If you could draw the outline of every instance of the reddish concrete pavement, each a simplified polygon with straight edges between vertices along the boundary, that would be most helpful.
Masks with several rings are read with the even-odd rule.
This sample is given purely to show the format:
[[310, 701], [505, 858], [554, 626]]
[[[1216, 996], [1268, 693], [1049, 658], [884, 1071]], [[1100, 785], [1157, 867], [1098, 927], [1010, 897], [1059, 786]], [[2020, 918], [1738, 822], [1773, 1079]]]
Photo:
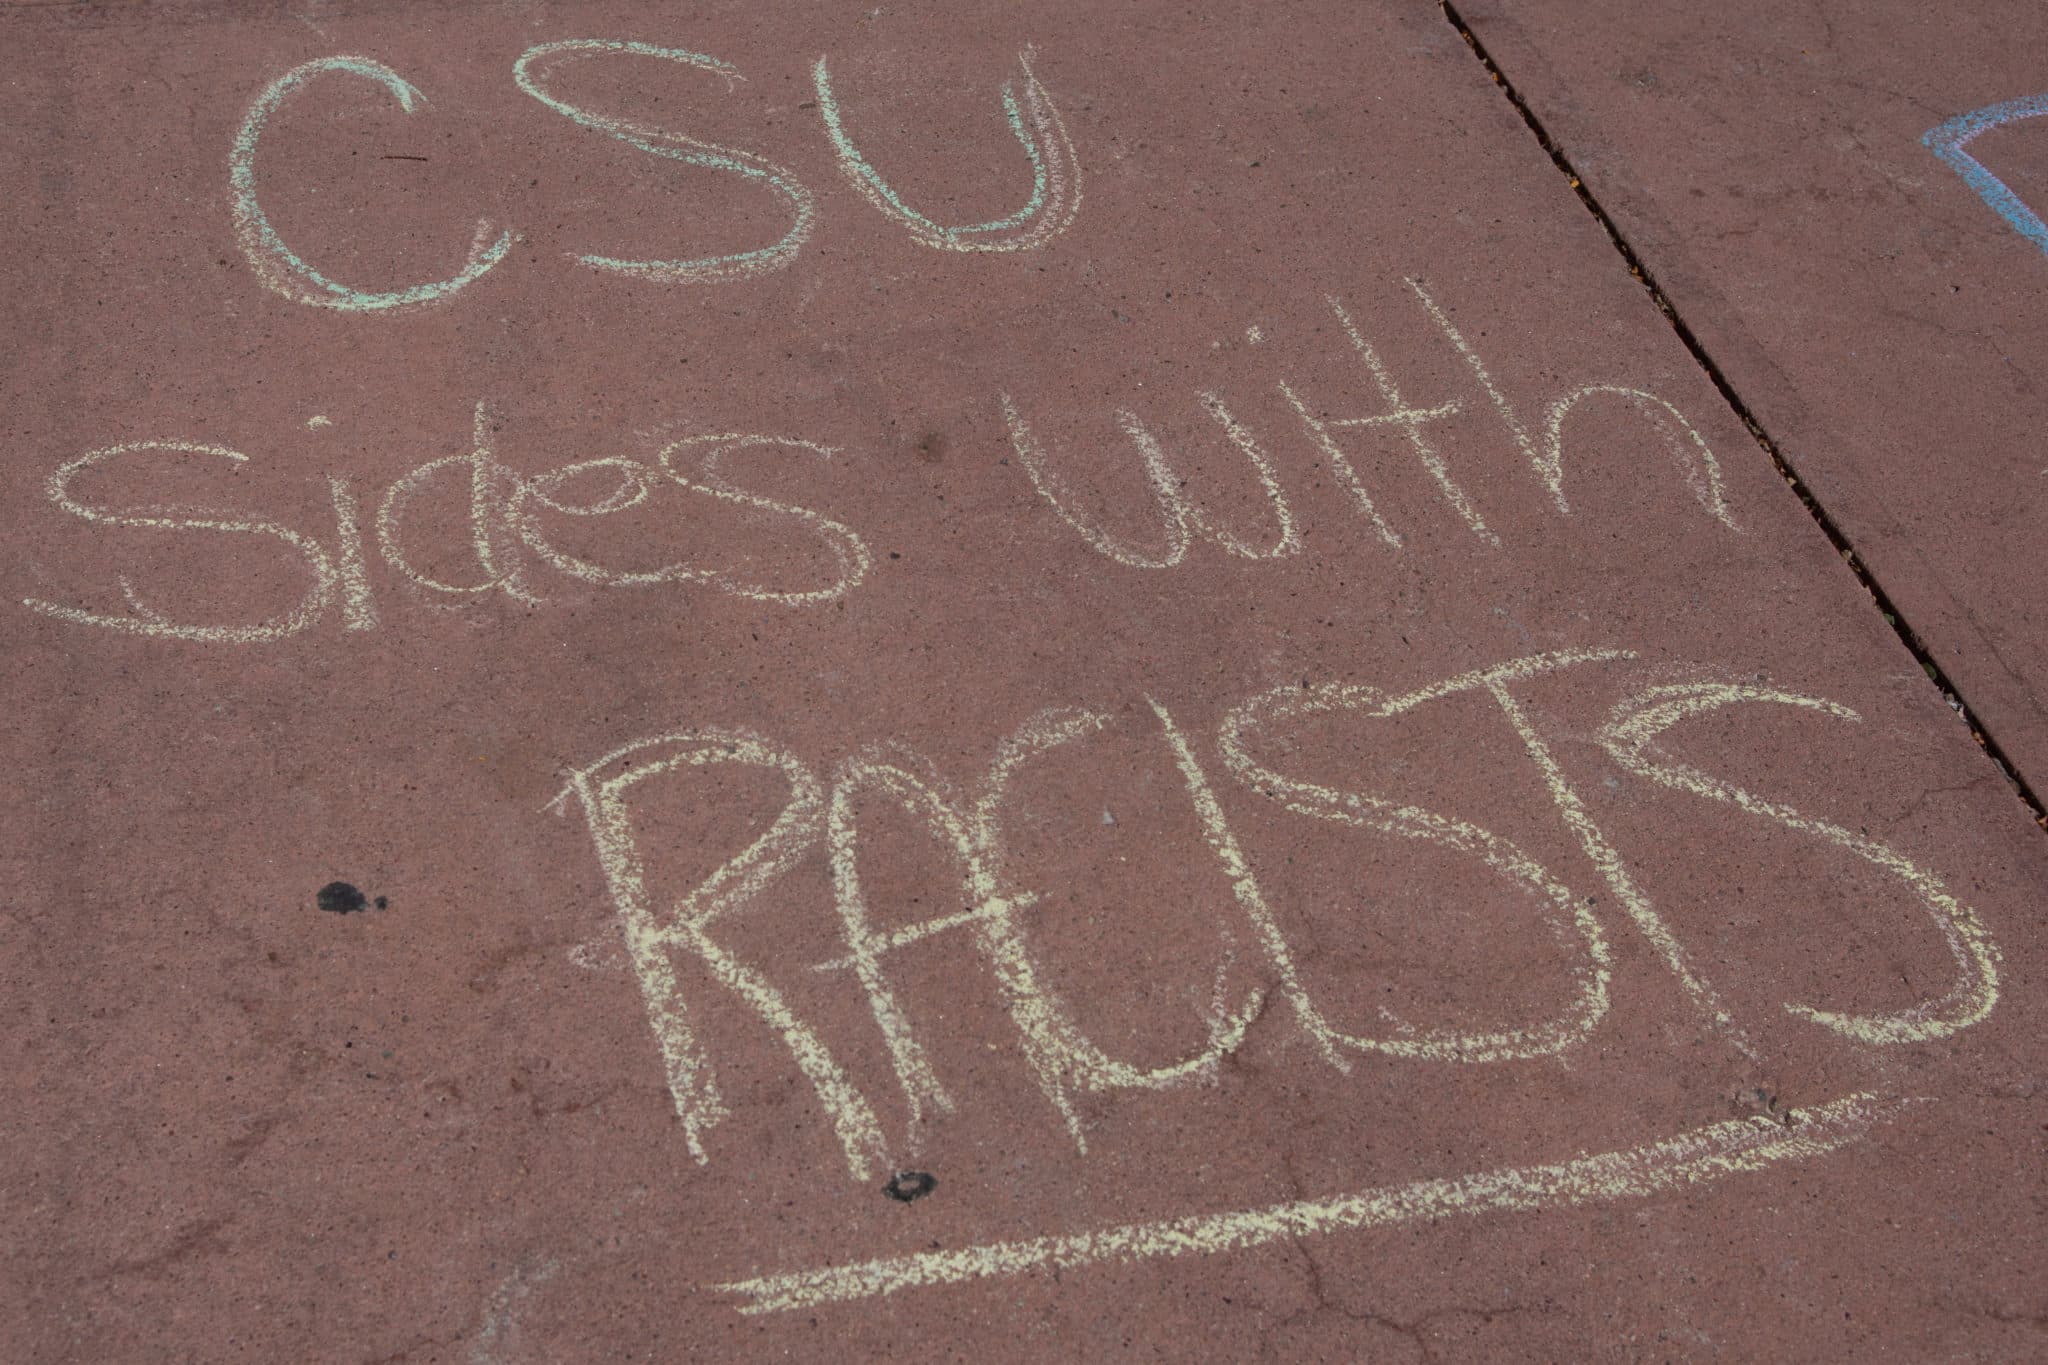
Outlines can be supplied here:
[[2048, 10], [2027, 2], [1955, 7], [1752, 2], [1694, 8], [1553, 0], [1474, 0], [1458, 9], [1634, 247], [1745, 403], [1777, 442], [2016, 767], [2037, 789], [2048, 777], [2048, 562], [2039, 551], [2048, 515], [2048, 467], [2041, 436], [2048, 405], [2034, 362], [2048, 343], [2048, 118], [2048, 61]]
[[7, 103], [9, 391], [6, 397], [7, 839], [0, 1355], [11, 1360], [637, 1360], [709, 1357], [2017, 1357], [2039, 1348], [2047, 843], [1433, 6], [891, 6], [819, 17], [793, 6], [360, 6], [11, 11]]

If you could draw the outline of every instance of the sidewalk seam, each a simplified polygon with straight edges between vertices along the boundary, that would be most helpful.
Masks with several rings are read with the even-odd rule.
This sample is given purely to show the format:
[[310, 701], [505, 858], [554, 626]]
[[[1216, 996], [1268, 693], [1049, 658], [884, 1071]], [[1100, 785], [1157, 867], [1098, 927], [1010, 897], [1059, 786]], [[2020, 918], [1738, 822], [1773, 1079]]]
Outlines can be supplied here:
[[1565, 175], [1571, 187], [1691, 355], [1873, 601], [1901, 644], [1908, 650], [2025, 807], [2037, 826], [2048, 832], [2048, 811], [1948, 676], [1918, 633], [1905, 619], [1851, 543], [1705, 349], [1614, 221], [1584, 182], [1560, 147], [1450, 0], [1439, 0], [1441, 11], [1508, 100], [1558, 171]]

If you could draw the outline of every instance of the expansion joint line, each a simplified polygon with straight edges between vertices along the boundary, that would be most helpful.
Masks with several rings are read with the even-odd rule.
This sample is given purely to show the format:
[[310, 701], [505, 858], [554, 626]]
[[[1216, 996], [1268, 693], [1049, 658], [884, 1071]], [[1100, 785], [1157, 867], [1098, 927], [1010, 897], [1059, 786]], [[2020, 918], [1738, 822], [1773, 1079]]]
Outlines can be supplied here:
[[1887, 623], [2004, 778], [2040, 828], [2048, 832], [2048, 811], [1916, 631], [1906, 620], [1847, 537], [1706, 350], [1615, 222], [1585, 183], [1563, 151], [1450, 0], [1439, 0], [1441, 11], [1519, 115], [1546, 154], [1568, 183], [1694, 359], [1873, 601]]

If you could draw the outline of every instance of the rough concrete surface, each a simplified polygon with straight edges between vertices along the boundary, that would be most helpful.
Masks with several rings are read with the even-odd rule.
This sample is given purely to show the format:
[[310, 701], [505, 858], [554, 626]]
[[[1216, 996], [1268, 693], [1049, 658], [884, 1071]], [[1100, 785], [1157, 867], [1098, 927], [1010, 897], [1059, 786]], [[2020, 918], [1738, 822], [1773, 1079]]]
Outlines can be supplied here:
[[5, 914], [0, 916], [0, 1359], [592, 1362], [718, 1358], [2015, 1359], [2041, 1351], [2047, 840], [1449, 22], [1429, 4], [1062, 4], [63, 5], [7, 10], [4, 472]]
[[1779, 445], [2014, 766], [2034, 786], [2048, 782], [2048, 573], [2040, 532], [2048, 517], [2048, 395], [2037, 373], [2048, 326], [2048, 98], [2048, 9], [2022, 0], [1959, 6], [1754, 0], [1711, 6], [1643, 5], [1606, 0], [1473, 0], [1457, 9], [1608, 212], [1750, 410]]

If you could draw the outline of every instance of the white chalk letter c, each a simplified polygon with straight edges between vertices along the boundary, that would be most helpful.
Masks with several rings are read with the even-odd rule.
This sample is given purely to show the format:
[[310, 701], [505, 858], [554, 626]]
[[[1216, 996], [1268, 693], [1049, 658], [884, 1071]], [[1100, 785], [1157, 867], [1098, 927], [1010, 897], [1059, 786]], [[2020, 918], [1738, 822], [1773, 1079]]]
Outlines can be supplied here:
[[487, 244], [490, 222], [480, 219], [467, 260], [460, 272], [446, 279], [383, 292], [358, 290], [327, 277], [292, 251], [266, 218], [257, 199], [254, 166], [256, 148], [269, 118], [288, 97], [317, 76], [332, 71], [355, 75], [384, 85], [409, 115], [425, 97], [391, 68], [371, 59], [355, 56], [336, 56], [313, 60], [296, 67], [270, 83], [249, 110], [234, 141], [229, 160], [232, 210], [238, 242], [263, 285], [287, 298], [312, 306], [366, 312], [437, 302], [462, 289], [496, 265], [508, 251], [513, 237], [508, 230]]

